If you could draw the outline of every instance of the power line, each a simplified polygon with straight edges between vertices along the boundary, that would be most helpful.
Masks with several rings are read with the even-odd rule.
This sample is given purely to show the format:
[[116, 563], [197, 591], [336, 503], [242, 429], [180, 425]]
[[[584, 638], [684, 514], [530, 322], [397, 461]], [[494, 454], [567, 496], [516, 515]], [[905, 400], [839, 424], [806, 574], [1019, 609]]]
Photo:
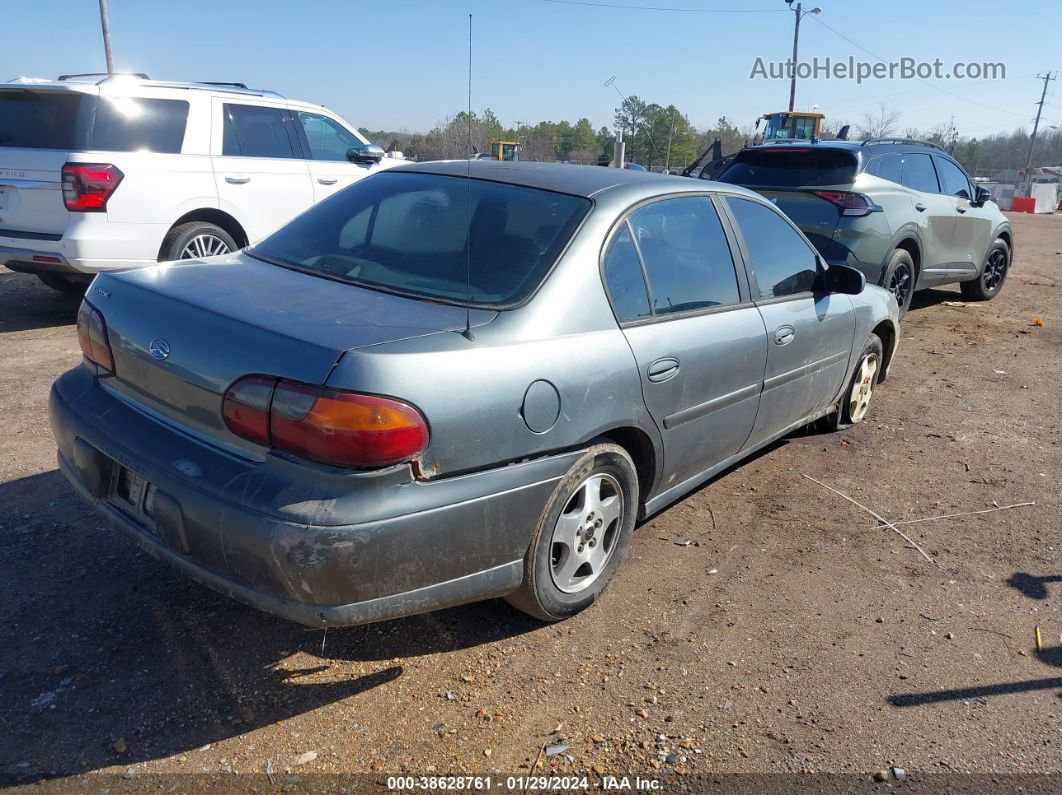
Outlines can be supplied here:
[[541, 1], [557, 4], [594, 7], [601, 8], [647, 11], [722, 14], [767, 13], [787, 13], [789, 9], [711, 9], [679, 7], [646, 6], [628, 5], [599, 2], [590, 2], [586, 0], [543, 0]]
[[[916, 76], [916, 80], [936, 90], [968, 103], [990, 110], [1010, 115], [1028, 118], [1027, 114], [1020, 113], [985, 104], [963, 96]], [[879, 62], [888, 63], [885, 59], [864, 47], [821, 20], [817, 16], [813, 16], [814, 21], [863, 52], [869, 55]]]

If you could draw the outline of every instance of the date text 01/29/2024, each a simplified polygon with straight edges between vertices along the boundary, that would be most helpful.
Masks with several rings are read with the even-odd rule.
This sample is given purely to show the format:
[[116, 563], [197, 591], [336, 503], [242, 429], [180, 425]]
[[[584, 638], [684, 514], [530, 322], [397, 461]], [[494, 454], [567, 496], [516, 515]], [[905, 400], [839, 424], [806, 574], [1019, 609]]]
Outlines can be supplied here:
[[[387, 779], [387, 789], [395, 791], [493, 791], [496, 784], [503, 790], [524, 792], [531, 791], [576, 791], [589, 789], [589, 781], [587, 776], [510, 776], [496, 781], [490, 776], [392, 776]], [[598, 788], [608, 791], [658, 791], [662, 783], [657, 779], [617, 775], [606, 775], [601, 777]]]

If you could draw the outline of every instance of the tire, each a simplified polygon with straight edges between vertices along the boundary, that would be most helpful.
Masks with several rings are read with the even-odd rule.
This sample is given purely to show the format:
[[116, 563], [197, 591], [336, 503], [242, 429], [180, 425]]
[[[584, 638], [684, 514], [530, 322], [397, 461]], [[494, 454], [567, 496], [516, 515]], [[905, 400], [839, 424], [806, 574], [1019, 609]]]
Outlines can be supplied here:
[[981, 272], [976, 279], [960, 283], [960, 289], [964, 298], [971, 301], [987, 301], [998, 295], [1009, 271], [1011, 256], [1010, 248], [1002, 238], [995, 239], [986, 256]]
[[845, 391], [837, 411], [825, 417], [823, 422], [826, 430], [835, 431], [850, 427], [862, 421], [866, 416], [873, 393], [874, 386], [880, 376], [883, 360], [883, 343], [877, 335], [872, 333], [868, 338], [856, 366], [852, 377]]
[[[531, 616], [544, 621], [557, 621], [573, 616], [591, 605], [604, 590], [622, 561], [637, 519], [639, 494], [638, 478], [633, 461], [623, 447], [603, 441], [588, 448], [560, 481], [547, 502], [537, 524], [524, 560], [524, 578], [518, 590], [504, 597], [510, 604]], [[596, 508], [591, 502], [596, 492], [599, 501]]]
[[167, 234], [160, 249], [159, 262], [186, 259], [195, 259], [234, 252], [240, 249], [231, 235], [216, 225], [200, 221], [194, 221], [174, 227]]
[[899, 309], [899, 319], [903, 318], [910, 307], [915, 289], [917, 275], [914, 263], [910, 253], [903, 249], [895, 249], [886, 267], [882, 285], [896, 296]]
[[76, 276], [54, 273], [37, 273], [37, 277], [43, 284], [52, 289], [68, 295], [82, 297], [85, 293], [92, 280], [91, 276], [80, 278]]

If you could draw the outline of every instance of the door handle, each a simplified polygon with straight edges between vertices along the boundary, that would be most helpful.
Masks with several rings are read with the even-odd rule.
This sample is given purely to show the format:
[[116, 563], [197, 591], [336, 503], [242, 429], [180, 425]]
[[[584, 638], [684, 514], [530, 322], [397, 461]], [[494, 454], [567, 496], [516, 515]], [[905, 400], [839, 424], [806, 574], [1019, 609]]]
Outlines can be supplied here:
[[226, 176], [225, 179], [226, 182], [232, 184], [244, 184], [249, 182], [251, 178], [246, 176]]
[[926, 205], [921, 202], [917, 202], [914, 206], [917, 211], [921, 212], [926, 210]]
[[333, 185], [337, 183], [337, 178], [318, 177], [317, 182], [322, 185]]
[[665, 381], [677, 375], [679, 371], [679, 361], [671, 357], [666, 357], [657, 360], [650, 364], [647, 370], [647, 377], [649, 381], [657, 383]]
[[795, 329], [790, 326], [782, 326], [774, 331], [774, 340], [775, 344], [782, 346], [790, 343], [795, 337]]

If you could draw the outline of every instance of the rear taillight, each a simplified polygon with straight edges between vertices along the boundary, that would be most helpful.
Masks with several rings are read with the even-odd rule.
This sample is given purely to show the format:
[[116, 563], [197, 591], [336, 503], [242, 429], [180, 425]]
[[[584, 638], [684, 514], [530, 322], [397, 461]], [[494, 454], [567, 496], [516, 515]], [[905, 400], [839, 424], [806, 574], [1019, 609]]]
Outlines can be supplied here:
[[830, 202], [842, 210], [842, 215], [851, 216], [863, 216], [875, 211], [879, 208], [867, 197], [858, 193], [843, 191], [817, 190], [814, 194]]
[[67, 209], [72, 211], [95, 212], [105, 211], [107, 202], [121, 181], [124, 175], [116, 166], [109, 164], [66, 163], [62, 169], [62, 190], [64, 202]]
[[109, 374], [113, 374], [115, 370], [112, 353], [109, 344], [107, 333], [106, 324], [101, 313], [85, 299], [79, 308], [76, 326], [80, 346], [85, 357]]
[[223, 414], [228, 430], [241, 437], [303, 458], [344, 468], [376, 468], [411, 460], [427, 446], [429, 434], [424, 417], [412, 406], [394, 399], [329, 389], [259, 376], [249, 376], [239, 380], [227, 390], [223, 402]]

